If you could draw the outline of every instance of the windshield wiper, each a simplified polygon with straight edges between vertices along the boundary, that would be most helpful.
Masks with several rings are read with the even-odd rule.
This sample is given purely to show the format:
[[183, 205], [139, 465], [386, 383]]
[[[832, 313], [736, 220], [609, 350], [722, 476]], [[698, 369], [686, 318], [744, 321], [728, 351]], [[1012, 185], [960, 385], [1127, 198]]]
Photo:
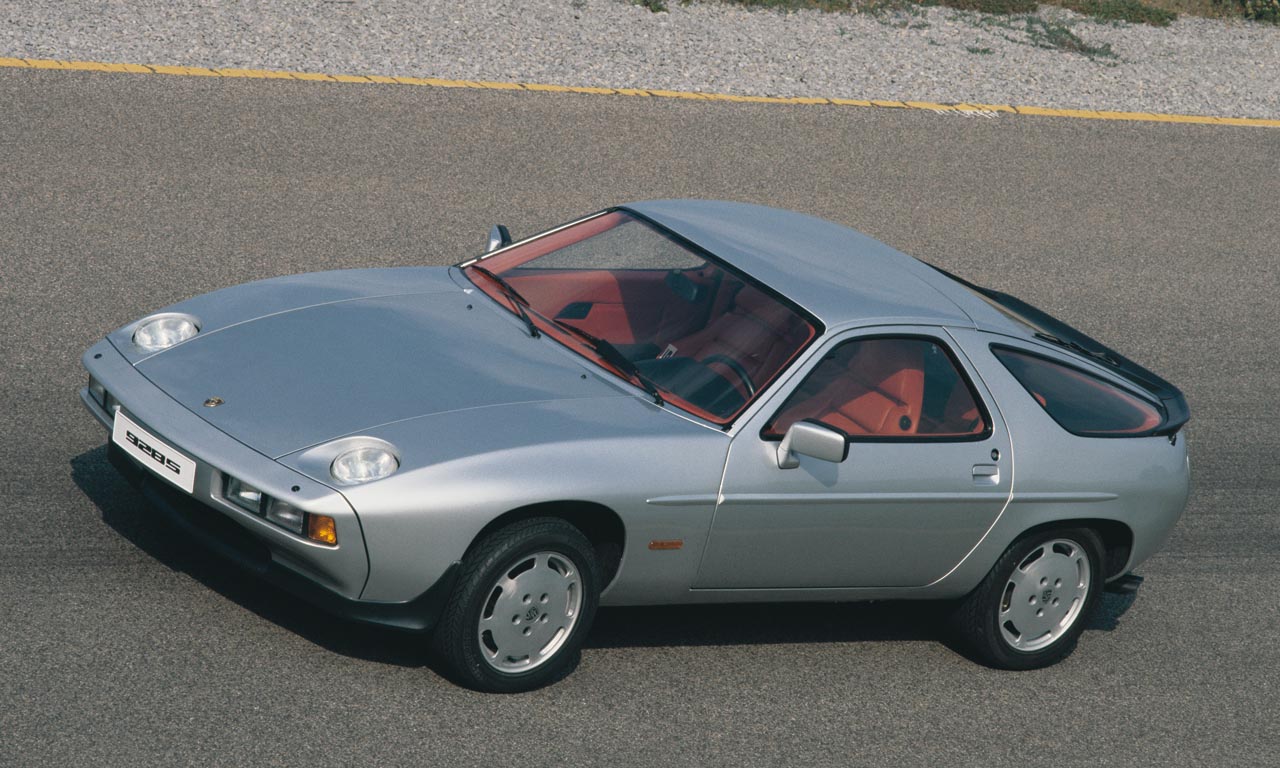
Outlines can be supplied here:
[[473, 270], [483, 275], [498, 285], [504, 294], [510, 301], [518, 315], [526, 325], [531, 338], [539, 338], [541, 334], [527, 312], [525, 308], [531, 306], [527, 299], [522, 296], [516, 288], [503, 278], [484, 267], [476, 265], [471, 265]]
[[659, 390], [653, 382], [642, 374], [634, 362], [621, 353], [611, 342], [596, 336], [580, 328], [554, 321], [561, 328], [583, 339], [598, 353], [605, 362], [611, 365], [639, 384], [654, 400], [655, 404], [662, 406], [665, 402]]

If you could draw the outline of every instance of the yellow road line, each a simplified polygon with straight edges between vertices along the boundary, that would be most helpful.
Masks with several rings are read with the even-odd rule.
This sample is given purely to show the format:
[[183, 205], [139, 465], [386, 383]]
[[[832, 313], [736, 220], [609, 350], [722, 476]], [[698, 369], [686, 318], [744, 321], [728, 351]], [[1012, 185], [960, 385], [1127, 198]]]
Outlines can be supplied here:
[[1280, 128], [1280, 119], [1269, 119], [1077, 109], [1065, 109], [1024, 106], [960, 103], [946, 104], [928, 102], [885, 100], [864, 100], [841, 98], [749, 96], [654, 89], [592, 87], [510, 82], [472, 81], [430, 78], [332, 74], [233, 68], [211, 68], [174, 65], [151, 65], [0, 57], [0, 67], [13, 68], [262, 79], [284, 79], [308, 81], [372, 84], [397, 84], [444, 88], [511, 90], [652, 97], [697, 100], [798, 105], [825, 105], [934, 111], [938, 113], [1001, 113], [1083, 119], [1142, 122], [1159, 122]]

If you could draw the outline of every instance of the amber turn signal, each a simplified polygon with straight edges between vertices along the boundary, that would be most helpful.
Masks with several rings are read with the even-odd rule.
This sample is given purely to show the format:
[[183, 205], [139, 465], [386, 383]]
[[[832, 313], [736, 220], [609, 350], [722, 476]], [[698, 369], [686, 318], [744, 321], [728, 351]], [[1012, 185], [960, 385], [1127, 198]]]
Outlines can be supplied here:
[[334, 547], [337, 543], [336, 527], [334, 518], [325, 515], [307, 514], [307, 538]]

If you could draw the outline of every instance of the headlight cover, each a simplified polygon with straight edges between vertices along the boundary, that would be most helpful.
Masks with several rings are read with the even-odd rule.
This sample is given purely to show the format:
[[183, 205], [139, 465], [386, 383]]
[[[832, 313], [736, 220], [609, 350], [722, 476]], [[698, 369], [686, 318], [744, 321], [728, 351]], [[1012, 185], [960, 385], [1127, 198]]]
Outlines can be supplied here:
[[135, 345], [148, 352], [163, 350], [194, 337], [199, 331], [199, 321], [191, 315], [172, 313], [155, 316], [145, 319], [136, 326], [132, 337]]
[[399, 461], [395, 454], [387, 448], [372, 446], [365, 446], [346, 451], [335, 458], [330, 467], [330, 473], [334, 480], [343, 485], [356, 485], [384, 478], [394, 473], [399, 468]]

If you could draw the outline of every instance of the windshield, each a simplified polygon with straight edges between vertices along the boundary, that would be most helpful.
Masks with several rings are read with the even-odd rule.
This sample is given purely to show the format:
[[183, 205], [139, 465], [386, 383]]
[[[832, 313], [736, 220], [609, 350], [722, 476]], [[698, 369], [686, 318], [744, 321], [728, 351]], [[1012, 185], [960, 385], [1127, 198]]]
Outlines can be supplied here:
[[538, 329], [610, 371], [686, 411], [720, 425], [728, 424], [781, 372], [817, 334], [815, 322], [763, 286], [658, 227], [622, 211], [610, 211], [532, 239], [465, 266], [464, 270], [478, 287], [511, 311], [526, 315]]

